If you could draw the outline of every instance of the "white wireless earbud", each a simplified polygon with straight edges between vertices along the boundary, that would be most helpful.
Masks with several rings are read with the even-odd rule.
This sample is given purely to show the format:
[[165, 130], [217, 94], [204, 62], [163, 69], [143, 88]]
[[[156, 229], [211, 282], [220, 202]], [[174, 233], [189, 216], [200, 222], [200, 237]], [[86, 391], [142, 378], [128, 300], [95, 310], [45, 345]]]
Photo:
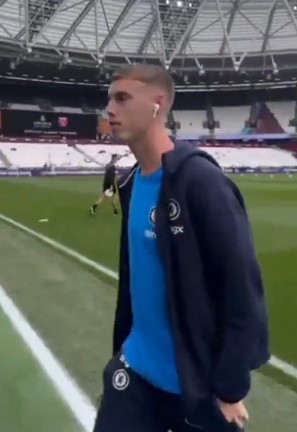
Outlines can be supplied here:
[[155, 102], [154, 107], [153, 118], [157, 118], [156, 117], [159, 111], [160, 107], [160, 105], [156, 103]]

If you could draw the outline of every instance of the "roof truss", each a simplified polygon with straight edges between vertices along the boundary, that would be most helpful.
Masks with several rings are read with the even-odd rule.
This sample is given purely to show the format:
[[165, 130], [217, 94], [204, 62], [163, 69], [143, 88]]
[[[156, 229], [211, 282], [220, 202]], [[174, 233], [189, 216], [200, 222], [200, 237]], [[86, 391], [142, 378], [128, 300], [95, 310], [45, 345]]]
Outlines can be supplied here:
[[[258, 56], [278, 57], [283, 40], [284, 51], [290, 53], [297, 50], [297, 14], [293, 11], [294, 0], [199, 0], [123, 0], [119, 3], [107, 0], [0, 0], [0, 43], [11, 44], [26, 49], [25, 55], [40, 49], [52, 50], [60, 56], [67, 51], [70, 57], [87, 55], [98, 65], [109, 63], [111, 58], [131, 62], [147, 59], [159, 61], [167, 67], [174, 68], [179, 61], [185, 69], [193, 65], [199, 70], [204, 66], [205, 58], [214, 60], [214, 64], [219, 64], [221, 68], [245, 68], [246, 60]], [[9, 27], [9, 11], [8, 3], [15, 8], [19, 5], [20, 13], [13, 26]], [[240, 35], [239, 22], [247, 23], [248, 33]], [[75, 19], [71, 13], [67, 21], [67, 11], [79, 5]], [[221, 28], [220, 41], [215, 41], [215, 33], [211, 28]], [[56, 23], [61, 12], [68, 25], [63, 27], [61, 19]], [[211, 47], [209, 51], [203, 50], [199, 51], [204, 42]], [[280, 21], [280, 11], [286, 11], [286, 20]], [[135, 44], [134, 25], [138, 27], [137, 40], [139, 45]], [[58, 43], [52, 36], [56, 28], [59, 33]], [[102, 22], [102, 15], [105, 22], [104, 31], [100, 26]], [[288, 46], [287, 41], [290, 37], [293, 42]], [[237, 48], [242, 39], [242, 50]], [[142, 34], [140, 20], [144, 22]], [[16, 31], [17, 23], [23, 25]], [[248, 5], [252, 1], [254, 10]], [[86, 22], [93, 27], [86, 28]], [[133, 48], [129, 49], [129, 40]], [[119, 4], [123, 4], [122, 10]]]

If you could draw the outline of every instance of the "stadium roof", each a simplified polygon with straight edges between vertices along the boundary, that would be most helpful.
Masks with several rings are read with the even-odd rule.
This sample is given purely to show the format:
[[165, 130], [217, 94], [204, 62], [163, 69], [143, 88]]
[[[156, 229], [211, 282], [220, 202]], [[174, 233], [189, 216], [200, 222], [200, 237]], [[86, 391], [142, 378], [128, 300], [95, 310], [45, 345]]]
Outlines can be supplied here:
[[55, 63], [59, 70], [70, 64], [90, 68], [98, 68], [105, 72], [121, 64], [145, 61], [160, 63], [176, 72], [197, 73], [201, 76], [208, 72], [241, 71], [247, 72], [260, 71], [269, 71], [276, 75], [282, 70], [297, 70], [297, 0], [0, 0], [0, 57], [10, 59], [10, 69], [15, 69], [22, 62], [44, 62]]

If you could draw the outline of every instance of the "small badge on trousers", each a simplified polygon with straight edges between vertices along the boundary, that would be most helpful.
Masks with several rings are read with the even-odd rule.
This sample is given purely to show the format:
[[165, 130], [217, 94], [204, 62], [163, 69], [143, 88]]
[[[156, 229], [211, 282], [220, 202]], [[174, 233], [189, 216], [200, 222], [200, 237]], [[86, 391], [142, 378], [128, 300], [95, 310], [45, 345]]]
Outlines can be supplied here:
[[124, 369], [120, 369], [116, 371], [115, 371], [113, 375], [113, 379], [112, 380], [113, 386], [116, 390], [121, 391], [125, 390], [129, 385], [130, 379], [128, 374], [126, 370]]

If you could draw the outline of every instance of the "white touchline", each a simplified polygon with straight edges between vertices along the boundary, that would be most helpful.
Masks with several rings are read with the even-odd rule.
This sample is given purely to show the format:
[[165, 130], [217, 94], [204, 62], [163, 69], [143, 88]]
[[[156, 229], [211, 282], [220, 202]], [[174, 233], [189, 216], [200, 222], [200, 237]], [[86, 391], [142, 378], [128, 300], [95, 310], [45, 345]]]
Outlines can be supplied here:
[[61, 397], [72, 411], [77, 421], [83, 428], [87, 432], [92, 432], [94, 425], [96, 412], [94, 407], [89, 399], [78, 386], [75, 381], [55, 357], [37, 333], [31, 326], [0, 284], [0, 306], [5, 314], [9, 319], [16, 330], [30, 350], [40, 365], [47, 375]]
[[[118, 280], [118, 274], [114, 271], [105, 266], [98, 263], [82, 255], [76, 251], [30, 228], [0, 213], [0, 219], [17, 228], [24, 232], [25, 232], [47, 244], [71, 257], [72, 257], [94, 269], [110, 277], [115, 280]], [[270, 365], [287, 375], [297, 379], [297, 367], [284, 361], [280, 359], [273, 355], [270, 360]]]
[[65, 246], [58, 242], [36, 231], [31, 229], [24, 225], [8, 217], [7, 217], [0, 213], [0, 220], [2, 220], [29, 234], [33, 237], [37, 238], [43, 242], [68, 255], [76, 259], [82, 263], [87, 265], [92, 268], [116, 280], [118, 279], [118, 274], [114, 271], [86, 257], [74, 250]]

